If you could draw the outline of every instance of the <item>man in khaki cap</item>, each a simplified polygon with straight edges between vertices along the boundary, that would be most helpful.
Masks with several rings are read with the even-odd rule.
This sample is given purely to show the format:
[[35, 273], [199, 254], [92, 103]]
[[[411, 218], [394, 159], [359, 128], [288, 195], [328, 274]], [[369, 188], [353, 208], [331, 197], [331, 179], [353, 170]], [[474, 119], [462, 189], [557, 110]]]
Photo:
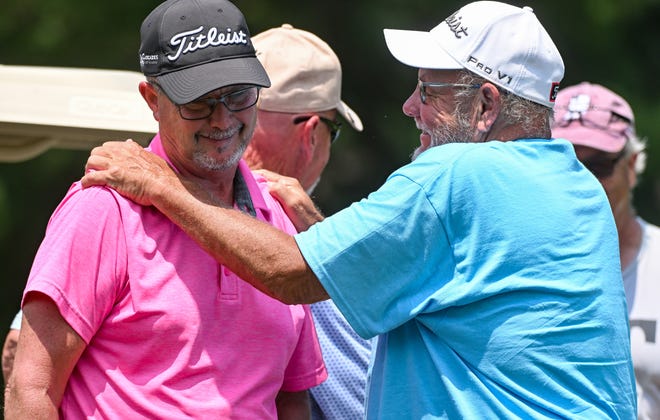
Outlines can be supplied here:
[[[271, 87], [261, 91], [258, 107], [258, 121], [252, 139], [244, 155], [244, 159], [252, 169], [266, 169], [262, 173], [270, 182], [271, 193], [282, 202], [297, 229], [302, 231], [323, 218], [305, 191], [310, 194], [317, 184], [330, 156], [330, 145], [338, 136], [341, 123], [336, 119], [339, 113], [356, 131], [362, 131], [363, 126], [357, 114], [341, 100], [341, 88], [342, 72], [339, 60], [329, 45], [312, 33], [285, 24], [261, 33], [252, 38], [259, 59], [269, 75]], [[363, 417], [367, 369], [371, 351], [371, 342], [361, 338], [348, 324], [331, 300], [311, 304], [317, 331], [329, 377], [323, 384], [311, 389], [313, 419], [350, 419]]]
[[296, 178], [308, 193], [315, 187], [329, 159], [330, 145], [338, 137], [341, 124], [336, 118], [339, 113], [356, 131], [362, 131], [362, 123], [357, 114], [341, 100], [341, 88], [342, 72], [339, 60], [328, 44], [312, 33], [294, 28], [287, 23], [280, 27], [267, 30], [252, 38], [259, 59], [266, 69], [271, 79], [272, 87], [262, 90], [258, 106], [258, 124], [244, 157], [253, 169], [265, 168], [283, 175]]

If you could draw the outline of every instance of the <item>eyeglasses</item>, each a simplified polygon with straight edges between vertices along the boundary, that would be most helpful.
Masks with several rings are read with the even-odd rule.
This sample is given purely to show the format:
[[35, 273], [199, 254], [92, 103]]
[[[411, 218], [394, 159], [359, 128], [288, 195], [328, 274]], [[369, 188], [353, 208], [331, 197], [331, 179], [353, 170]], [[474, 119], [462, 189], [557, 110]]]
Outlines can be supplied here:
[[613, 158], [605, 157], [602, 155], [586, 160], [581, 161], [584, 166], [598, 179], [605, 179], [610, 177], [613, 173], [617, 163], [625, 156], [625, 149]]
[[214, 111], [217, 105], [221, 103], [231, 112], [239, 112], [255, 105], [259, 96], [259, 87], [255, 86], [252, 86], [225, 94], [217, 98], [207, 98], [194, 101], [180, 105], [176, 105], [182, 118], [188, 120], [197, 120], [209, 117]]
[[[326, 124], [329, 129], [330, 133], [331, 143], [334, 143], [340, 135], [342, 123], [335, 120], [331, 120], [327, 118], [317, 115], [322, 122]], [[293, 124], [298, 124], [306, 121], [313, 117], [313, 114], [308, 116], [301, 116], [297, 117], [293, 120]]]
[[422, 104], [426, 104], [427, 97], [438, 96], [427, 93], [426, 88], [429, 87], [435, 88], [450, 87], [476, 88], [480, 88], [482, 84], [459, 84], [455, 83], [433, 82], [425, 82], [418, 80], [417, 86], [419, 90], [420, 94], [420, 99]]
[[[257, 86], [249, 86], [223, 95], [216, 98], [204, 98], [184, 104], [175, 104], [182, 118], [188, 120], [197, 120], [204, 119], [211, 116], [220, 102], [231, 112], [238, 112], [254, 106], [258, 100], [260, 88]], [[164, 92], [158, 84], [151, 82], [155, 87]]]

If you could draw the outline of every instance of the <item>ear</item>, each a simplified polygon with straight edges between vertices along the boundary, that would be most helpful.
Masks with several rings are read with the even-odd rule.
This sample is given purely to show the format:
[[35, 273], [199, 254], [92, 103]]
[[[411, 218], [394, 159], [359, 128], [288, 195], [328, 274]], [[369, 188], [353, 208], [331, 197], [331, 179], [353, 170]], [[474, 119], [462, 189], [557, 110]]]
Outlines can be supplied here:
[[501, 95], [502, 95], [495, 85], [488, 83], [484, 83], [479, 89], [479, 90], [475, 112], [476, 127], [479, 132], [487, 133], [491, 129], [499, 114], [501, 109]]
[[140, 82], [138, 87], [141, 95], [151, 110], [154, 117], [156, 121], [159, 121], [158, 112], [159, 108], [158, 97], [158, 92], [154, 86], [145, 81]]
[[319, 134], [317, 128], [321, 122], [318, 116], [315, 115], [303, 123], [301, 136], [302, 136], [300, 143], [301, 153], [306, 162], [311, 162], [315, 149], [319, 142], [318, 136]]

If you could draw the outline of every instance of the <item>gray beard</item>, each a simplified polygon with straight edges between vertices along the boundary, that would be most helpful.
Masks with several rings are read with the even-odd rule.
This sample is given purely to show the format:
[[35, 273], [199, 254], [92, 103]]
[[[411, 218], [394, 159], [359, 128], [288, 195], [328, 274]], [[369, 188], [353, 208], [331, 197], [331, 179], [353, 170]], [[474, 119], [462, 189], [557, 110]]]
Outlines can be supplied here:
[[213, 130], [211, 133], [207, 134], [213, 138], [223, 138], [235, 134], [239, 135], [240, 143], [234, 153], [225, 160], [222, 161], [212, 158], [204, 152], [199, 150], [193, 150], [193, 161], [200, 169], [210, 171], [224, 171], [233, 168], [237, 165], [246, 149], [252, 136], [254, 125], [251, 131], [243, 133], [246, 137], [241, 137], [240, 129], [245, 127], [243, 125], [225, 130]]
[[227, 170], [236, 166], [240, 160], [247, 146], [248, 142], [243, 142], [240, 146], [228, 159], [221, 161], [212, 158], [204, 152], [195, 150], [193, 153], [193, 162], [201, 169], [211, 171], [222, 171]]
[[452, 126], [447, 125], [434, 128], [431, 133], [431, 141], [429, 147], [423, 150], [419, 147], [415, 149], [411, 156], [411, 161], [413, 161], [424, 151], [437, 146], [452, 143], [463, 143], [472, 141], [474, 129], [471, 125], [468, 119], [464, 117], [462, 113], [456, 112], [457, 117], [455, 122]]

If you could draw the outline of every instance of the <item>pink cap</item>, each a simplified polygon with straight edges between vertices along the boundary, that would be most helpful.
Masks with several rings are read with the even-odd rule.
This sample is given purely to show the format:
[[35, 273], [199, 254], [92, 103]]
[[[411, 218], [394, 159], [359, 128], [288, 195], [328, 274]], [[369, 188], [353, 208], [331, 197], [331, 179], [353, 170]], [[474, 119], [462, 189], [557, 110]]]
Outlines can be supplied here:
[[623, 149], [627, 141], [634, 133], [634, 117], [632, 109], [624, 99], [610, 90], [600, 85], [584, 82], [565, 88], [559, 91], [554, 108], [554, 122], [551, 135], [555, 138], [564, 138], [574, 144], [589, 147], [610, 153], [616, 153]]

